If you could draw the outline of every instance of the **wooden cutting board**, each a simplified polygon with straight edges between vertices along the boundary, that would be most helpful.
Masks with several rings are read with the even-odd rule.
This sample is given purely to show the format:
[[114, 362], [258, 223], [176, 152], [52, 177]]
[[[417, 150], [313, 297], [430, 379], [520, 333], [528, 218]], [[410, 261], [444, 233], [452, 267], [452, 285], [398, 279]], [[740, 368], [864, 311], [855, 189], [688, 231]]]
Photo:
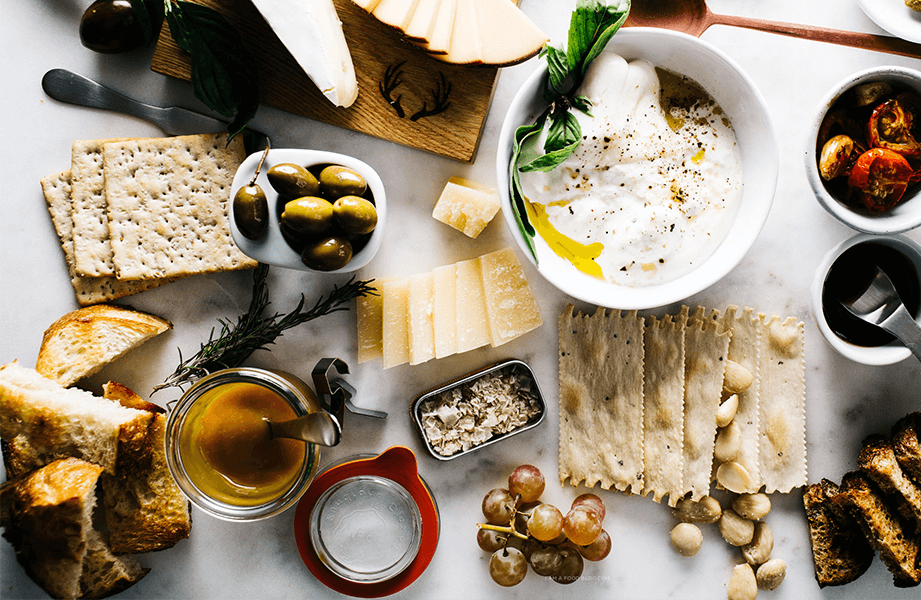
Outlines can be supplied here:
[[[350, 50], [359, 86], [359, 99], [348, 109], [335, 107], [324, 97], [302, 70], [249, 0], [195, 0], [200, 4], [219, 10], [239, 32], [256, 57], [260, 68], [262, 102], [280, 109], [465, 162], [473, 162], [498, 75], [496, 67], [465, 67], [441, 63], [402, 40], [396, 31], [381, 23], [349, 0], [334, 0]], [[152, 70], [188, 81], [190, 77], [189, 56], [175, 45], [165, 23], [152, 60]]]

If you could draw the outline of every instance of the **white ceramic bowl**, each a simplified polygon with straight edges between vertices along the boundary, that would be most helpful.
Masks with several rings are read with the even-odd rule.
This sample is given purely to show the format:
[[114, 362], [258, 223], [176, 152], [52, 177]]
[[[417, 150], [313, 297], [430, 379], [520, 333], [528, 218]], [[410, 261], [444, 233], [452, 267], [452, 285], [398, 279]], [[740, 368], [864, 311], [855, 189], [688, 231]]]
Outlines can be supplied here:
[[859, 363], [870, 365], [885, 365], [897, 363], [911, 356], [910, 350], [895, 340], [886, 345], [869, 347], [857, 345], [844, 340], [833, 332], [826, 318], [822, 298], [824, 285], [832, 264], [847, 250], [856, 245], [867, 242], [875, 243], [895, 248], [911, 261], [917, 274], [921, 274], [921, 245], [904, 235], [882, 235], [858, 234], [840, 243], [826, 254], [816, 271], [811, 291], [813, 313], [819, 329], [830, 346], [844, 357]]
[[[331, 152], [303, 149], [271, 149], [256, 181], [267, 196], [269, 207], [269, 222], [266, 236], [257, 241], [246, 238], [238, 229], [232, 209], [230, 213], [231, 230], [234, 241], [244, 254], [262, 263], [316, 273], [329, 273], [333, 274], [351, 272], [366, 266], [376, 254], [383, 239], [387, 215], [386, 197], [383, 183], [376, 171], [364, 162], [349, 156]], [[345, 166], [358, 172], [366, 181], [372, 192], [378, 216], [378, 223], [366, 245], [355, 253], [347, 265], [335, 271], [317, 271], [306, 266], [302, 261], [299, 253], [288, 244], [282, 234], [279, 220], [278, 195], [269, 183], [266, 173], [272, 166], [283, 163], [294, 163], [306, 168], [316, 165], [332, 164]], [[231, 199], [241, 187], [249, 183], [264, 152], [260, 151], [247, 157], [238, 170], [232, 184]]]
[[827, 190], [819, 173], [817, 162], [817, 142], [818, 132], [827, 112], [843, 93], [862, 83], [877, 81], [885, 81], [912, 88], [921, 94], [921, 72], [911, 69], [893, 66], [886, 66], [867, 69], [856, 73], [842, 80], [831, 89], [820, 102], [817, 110], [810, 124], [806, 141], [805, 163], [808, 180], [821, 206], [836, 219], [859, 232], [877, 234], [892, 234], [907, 231], [921, 225], [921, 198], [917, 197], [919, 193], [917, 188], [911, 195], [907, 194], [892, 210], [880, 213], [872, 213], [866, 210], [852, 207], [838, 200]]
[[[606, 50], [630, 59], [644, 59], [673, 72], [687, 76], [703, 87], [723, 109], [733, 124], [741, 151], [744, 182], [741, 202], [729, 233], [713, 253], [694, 270], [675, 280], [655, 285], [632, 287], [617, 285], [582, 273], [567, 261], [554, 254], [539, 235], [534, 238], [539, 261], [538, 270], [552, 284], [572, 297], [601, 306], [623, 309], [641, 309], [662, 306], [691, 296], [710, 286], [728, 273], [740, 262], [759, 234], [769, 214], [778, 177], [779, 151], [772, 122], [764, 99], [752, 81], [731, 58], [711, 45], [694, 37], [666, 30], [639, 27], [622, 29], [613, 37]], [[509, 199], [509, 166], [516, 127], [533, 122], [545, 107], [540, 91], [547, 71], [545, 62], [524, 84], [512, 102], [502, 127], [497, 155], [497, 184], [502, 196], [504, 218], [523, 253], [536, 264], [516, 223]]]

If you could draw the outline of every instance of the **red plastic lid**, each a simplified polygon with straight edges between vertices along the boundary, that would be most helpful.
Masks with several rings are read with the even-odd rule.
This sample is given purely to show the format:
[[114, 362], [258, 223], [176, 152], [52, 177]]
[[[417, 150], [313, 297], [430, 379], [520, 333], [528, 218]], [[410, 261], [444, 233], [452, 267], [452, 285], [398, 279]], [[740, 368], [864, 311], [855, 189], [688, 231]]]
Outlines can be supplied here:
[[[362, 598], [376, 598], [391, 595], [404, 589], [416, 580], [428, 566], [434, 555], [439, 537], [440, 525], [436, 502], [418, 473], [416, 458], [411, 450], [402, 446], [394, 446], [376, 457], [349, 461], [324, 472], [312, 483], [299, 502], [295, 514], [294, 523], [295, 537], [302, 560], [315, 577], [328, 587], [340, 593]], [[416, 557], [404, 571], [386, 581], [370, 583], [353, 582], [342, 578], [325, 566], [318, 557], [311, 541], [309, 532], [311, 511], [321, 496], [331, 487], [342, 481], [356, 476], [375, 476], [388, 479], [402, 486], [410, 495], [418, 506], [422, 522], [421, 543]]]

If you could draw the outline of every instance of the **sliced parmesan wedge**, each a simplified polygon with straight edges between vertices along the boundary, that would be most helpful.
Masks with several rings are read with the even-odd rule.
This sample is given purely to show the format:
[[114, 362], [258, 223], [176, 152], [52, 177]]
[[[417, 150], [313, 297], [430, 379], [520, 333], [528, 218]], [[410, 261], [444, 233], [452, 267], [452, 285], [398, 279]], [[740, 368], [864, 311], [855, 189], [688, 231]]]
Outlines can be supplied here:
[[383, 368], [385, 369], [409, 362], [409, 284], [407, 278], [399, 280], [388, 280], [383, 283], [382, 312], [382, 325], [383, 331], [382, 340]]
[[441, 7], [447, 0], [419, 0], [418, 4], [403, 32], [408, 39], [415, 42], [430, 43], [436, 23], [436, 18]]
[[422, 274], [409, 277], [409, 302], [408, 306], [409, 318], [409, 364], [414, 365], [430, 360], [435, 356], [433, 307], [434, 295], [433, 283], [434, 279], [432, 272]]
[[[435, 59], [445, 62], [462, 65], [474, 65], [483, 63], [483, 50], [481, 40], [478, 31], [475, 0], [457, 0], [457, 5], [451, 37], [450, 46], [446, 54], [432, 54]], [[509, 0], [501, 0], [510, 3]]]
[[[254, 4], [278, 37], [311, 80], [334, 105], [344, 107], [351, 106], [358, 96], [357, 81], [351, 57], [334, 4], [332, 0], [252, 0]], [[376, 0], [363, 0], [366, 5], [376, 4]], [[369, 9], [357, 2], [362, 8]]]
[[477, 32], [480, 41], [482, 63], [500, 66], [518, 64], [536, 55], [549, 39], [511, 0], [472, 0], [475, 7]]
[[456, 294], [457, 352], [462, 353], [491, 343], [491, 334], [486, 309], [485, 298], [480, 259], [474, 259], [456, 263]]
[[380, 0], [374, 8], [372, 14], [383, 23], [404, 31], [417, 7], [419, 0]]
[[433, 310], [435, 353], [436, 358], [441, 358], [457, 353], [456, 292], [456, 266], [452, 264], [433, 269]]
[[382, 0], [352, 0], [355, 4], [369, 13], [371, 13]]
[[516, 254], [511, 248], [506, 248], [480, 257], [486, 308], [490, 329], [492, 346], [496, 347], [514, 339], [542, 325], [542, 319], [535, 299]]

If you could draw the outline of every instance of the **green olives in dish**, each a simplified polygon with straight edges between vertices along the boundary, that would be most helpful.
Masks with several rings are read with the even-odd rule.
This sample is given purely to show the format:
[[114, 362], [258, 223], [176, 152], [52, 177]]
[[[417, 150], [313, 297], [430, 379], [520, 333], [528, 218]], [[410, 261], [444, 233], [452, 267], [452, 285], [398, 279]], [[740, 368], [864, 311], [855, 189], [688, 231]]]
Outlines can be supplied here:
[[267, 198], [261, 187], [255, 184], [249, 184], [239, 189], [234, 197], [232, 205], [234, 217], [237, 227], [242, 235], [251, 240], [257, 241], [263, 238], [267, 232], [269, 216], [269, 210]]
[[294, 232], [308, 234], [322, 233], [330, 229], [334, 222], [333, 204], [322, 198], [309, 196], [287, 202], [280, 218], [282, 224]]
[[283, 198], [294, 199], [309, 196], [317, 196], [320, 187], [317, 179], [312, 173], [302, 166], [291, 163], [282, 163], [272, 167], [267, 171], [266, 175], [271, 185]]
[[363, 177], [355, 171], [347, 167], [339, 165], [332, 165], [325, 168], [321, 171], [319, 180], [320, 184], [320, 190], [323, 196], [331, 200], [335, 200], [343, 196], [351, 195], [360, 196], [364, 194], [367, 189], [367, 183]]
[[301, 260], [307, 267], [319, 271], [333, 271], [345, 267], [352, 258], [353, 249], [349, 240], [342, 236], [324, 237], [307, 244], [301, 255]]
[[84, 13], [80, 21], [79, 32], [81, 43], [87, 48], [97, 52], [111, 54], [131, 51], [149, 45], [157, 36], [163, 20], [163, 1], [148, 1], [139, 6], [137, 11], [130, 0], [95, 0]]
[[371, 233], [377, 225], [378, 216], [374, 204], [358, 196], [350, 195], [338, 198], [333, 205], [334, 215], [339, 226], [348, 234], [359, 235]]

